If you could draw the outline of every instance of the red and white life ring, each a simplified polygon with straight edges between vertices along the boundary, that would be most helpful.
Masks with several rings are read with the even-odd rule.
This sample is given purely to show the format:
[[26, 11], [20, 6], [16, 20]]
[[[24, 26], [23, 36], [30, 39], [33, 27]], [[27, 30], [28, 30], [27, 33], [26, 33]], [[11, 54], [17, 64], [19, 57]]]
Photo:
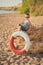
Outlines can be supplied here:
[[[11, 36], [10, 40], [10, 44], [11, 50], [15, 53], [19, 54], [23, 54], [27, 52], [30, 47], [30, 41], [29, 37], [26, 32], [20, 31], [16, 31], [18, 32], [13, 32], [15, 33]], [[20, 50], [15, 47], [14, 44], [15, 37], [16, 37], [19, 36], [23, 37], [25, 41], [25, 45], [23, 49]]]

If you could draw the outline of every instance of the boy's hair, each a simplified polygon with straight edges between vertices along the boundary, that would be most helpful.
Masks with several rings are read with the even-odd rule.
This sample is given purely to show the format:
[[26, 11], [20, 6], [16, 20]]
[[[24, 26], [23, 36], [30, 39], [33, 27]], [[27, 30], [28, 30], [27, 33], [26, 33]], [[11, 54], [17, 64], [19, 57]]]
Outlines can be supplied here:
[[29, 16], [30, 16], [29, 13], [24, 13]]
[[29, 19], [30, 15], [27, 11], [27, 13], [25, 13], [28, 17]]

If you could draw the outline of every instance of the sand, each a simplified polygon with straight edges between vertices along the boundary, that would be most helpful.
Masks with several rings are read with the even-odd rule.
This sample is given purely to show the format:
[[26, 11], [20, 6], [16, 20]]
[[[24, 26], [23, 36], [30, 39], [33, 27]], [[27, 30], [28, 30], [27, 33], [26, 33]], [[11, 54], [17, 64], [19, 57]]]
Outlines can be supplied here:
[[[19, 14], [19, 12], [14, 13], [16, 14], [1, 14], [0, 17], [0, 65], [43, 65], [43, 52], [42, 54], [43, 50], [43, 24], [42, 26], [43, 22], [43, 16], [31, 17], [30, 16], [30, 20], [33, 26], [32, 29], [29, 34], [30, 40], [30, 48], [28, 52], [24, 55], [18, 55], [12, 52], [9, 46], [9, 40], [12, 33], [14, 33], [14, 32], [19, 30], [19, 23], [23, 22], [24, 18], [24, 16]], [[23, 41], [25, 41], [20, 38], [21, 40], [21, 44], [23, 47]], [[17, 43], [19, 43], [18, 39], [19, 41], [18, 37], [17, 40], [18, 38]], [[20, 47], [19, 45], [18, 47]], [[40, 54], [40, 52], [41, 52], [41, 53]]]

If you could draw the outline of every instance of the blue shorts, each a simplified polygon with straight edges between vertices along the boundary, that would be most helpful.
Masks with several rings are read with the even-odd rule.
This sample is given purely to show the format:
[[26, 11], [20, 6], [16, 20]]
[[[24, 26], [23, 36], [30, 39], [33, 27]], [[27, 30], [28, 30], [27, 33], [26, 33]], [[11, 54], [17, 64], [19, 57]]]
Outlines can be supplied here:
[[27, 31], [29, 29], [29, 25], [30, 24], [26, 23], [22, 25], [21, 28], [22, 31]]

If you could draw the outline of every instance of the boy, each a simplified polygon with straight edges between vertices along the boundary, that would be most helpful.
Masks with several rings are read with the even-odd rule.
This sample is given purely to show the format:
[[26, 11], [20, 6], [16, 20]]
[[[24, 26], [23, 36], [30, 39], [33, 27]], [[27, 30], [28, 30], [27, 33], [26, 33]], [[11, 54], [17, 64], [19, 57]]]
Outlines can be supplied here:
[[32, 27], [31, 23], [29, 19], [30, 17], [29, 13], [25, 13], [25, 20], [22, 24], [18, 24], [21, 26], [21, 30], [26, 32], [29, 33], [30, 33], [31, 27]]

